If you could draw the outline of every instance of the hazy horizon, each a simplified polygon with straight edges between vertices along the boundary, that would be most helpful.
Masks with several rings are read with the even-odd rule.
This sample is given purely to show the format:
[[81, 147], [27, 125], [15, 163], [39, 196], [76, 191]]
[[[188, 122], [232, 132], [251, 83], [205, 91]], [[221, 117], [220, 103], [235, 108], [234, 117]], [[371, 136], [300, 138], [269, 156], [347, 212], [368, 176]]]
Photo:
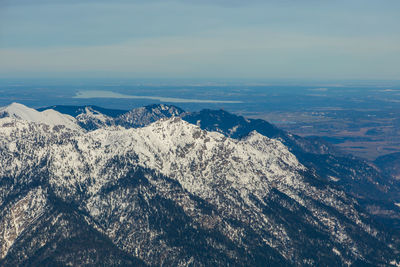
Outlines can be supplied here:
[[400, 2], [392, 0], [380, 1], [366, 0], [325, 2], [310, 0], [298, 2], [292, 1], [222, 1], [171, 1], [94, 1], [39, 0], [34, 2], [26, 0], [0, 0], [0, 78], [87, 78], [178, 79], [196, 80], [200, 79], [219, 80], [239, 79], [255, 81], [270, 80], [399, 80], [400, 45], [400, 15]]

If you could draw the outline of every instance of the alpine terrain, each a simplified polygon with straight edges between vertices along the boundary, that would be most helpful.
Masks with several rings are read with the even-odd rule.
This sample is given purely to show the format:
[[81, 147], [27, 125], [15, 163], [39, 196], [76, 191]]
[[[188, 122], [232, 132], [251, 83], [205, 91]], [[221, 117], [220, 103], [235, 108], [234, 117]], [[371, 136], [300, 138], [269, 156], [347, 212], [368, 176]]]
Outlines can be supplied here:
[[110, 110], [94, 107], [56, 106], [36, 110], [14, 103], [0, 110], [0, 266], [245, 266], [400, 266], [399, 197], [400, 188], [397, 180], [370, 163], [342, 153], [321, 140], [302, 138], [283, 131], [265, 121], [248, 119], [223, 111], [206, 110], [191, 113], [170, 105], [154, 105], [128, 111]]

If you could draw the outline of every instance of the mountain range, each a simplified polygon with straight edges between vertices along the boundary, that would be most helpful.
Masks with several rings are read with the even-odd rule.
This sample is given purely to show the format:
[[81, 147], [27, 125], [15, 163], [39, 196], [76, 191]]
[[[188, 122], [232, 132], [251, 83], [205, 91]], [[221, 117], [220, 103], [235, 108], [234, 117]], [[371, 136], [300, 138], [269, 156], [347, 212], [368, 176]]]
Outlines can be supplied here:
[[64, 266], [68, 265], [165, 266], [313, 266], [317, 265], [332, 266], [400, 266], [400, 192], [399, 181], [377, 165], [341, 152], [323, 140], [292, 135], [263, 120], [249, 119], [221, 110], [204, 110], [197, 112], [188, 112], [171, 105], [153, 105], [127, 111], [106, 109], [93, 106], [56, 106], [35, 110], [14, 102], [0, 111], [0, 266]]

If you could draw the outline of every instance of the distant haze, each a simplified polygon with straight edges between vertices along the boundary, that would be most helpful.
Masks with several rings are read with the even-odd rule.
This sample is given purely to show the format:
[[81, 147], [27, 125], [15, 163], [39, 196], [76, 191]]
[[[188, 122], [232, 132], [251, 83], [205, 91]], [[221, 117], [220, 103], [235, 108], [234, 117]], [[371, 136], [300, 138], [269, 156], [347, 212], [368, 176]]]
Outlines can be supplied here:
[[398, 80], [400, 76], [400, 0], [350, 0], [328, 1], [306, 0], [302, 1], [286, 0], [232, 0], [149, 1], [139, 0], [94, 1], [86, 0], [0, 0], [0, 78], [21, 77], [86, 77], [173, 78], [232, 78], [255, 79], [377, 79]]

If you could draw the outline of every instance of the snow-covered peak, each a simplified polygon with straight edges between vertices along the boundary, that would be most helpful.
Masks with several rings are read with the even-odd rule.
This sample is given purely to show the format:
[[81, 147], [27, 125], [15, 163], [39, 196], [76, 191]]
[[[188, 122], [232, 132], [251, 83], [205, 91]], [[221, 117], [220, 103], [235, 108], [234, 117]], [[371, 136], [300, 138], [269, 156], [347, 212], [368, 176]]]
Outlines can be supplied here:
[[170, 118], [164, 118], [157, 121], [142, 129], [141, 131], [146, 132], [150, 135], [154, 135], [157, 139], [164, 142], [168, 140], [173, 140], [179, 143], [190, 142], [200, 138], [206, 138], [207, 135], [213, 136], [213, 138], [218, 139], [227, 139], [223, 135], [216, 132], [207, 132], [199, 127], [195, 125], [189, 123], [183, 120], [179, 117], [172, 117]]
[[3, 107], [0, 108], [0, 117], [10, 117], [24, 120], [33, 121], [38, 121], [40, 118], [40, 112], [37, 111], [22, 104], [16, 103], [15, 102], [7, 106]]
[[86, 106], [84, 112], [81, 114], [85, 114], [97, 117], [109, 117], [102, 114], [102, 113], [96, 110], [89, 106]]
[[87, 106], [82, 113], [75, 117], [81, 127], [87, 130], [93, 130], [105, 127], [114, 125], [114, 121], [112, 117], [105, 115], [89, 106]]
[[54, 110], [50, 109], [40, 112], [36, 110], [19, 103], [13, 103], [9, 105], [0, 108], [0, 118], [10, 117], [11, 118], [28, 121], [31, 122], [42, 123], [50, 125], [63, 125], [68, 128], [78, 130], [82, 129], [77, 125], [75, 118], [66, 114], [62, 114]]
[[220, 183], [225, 184], [237, 189], [246, 199], [250, 192], [261, 197], [265, 195], [269, 190], [271, 182], [281, 181], [286, 186], [296, 186], [300, 183], [295, 181], [301, 178], [296, 172], [305, 169], [282, 143], [276, 140], [267, 138], [260, 138], [256, 146], [245, 140], [234, 140], [216, 132], [207, 132], [194, 125], [187, 122], [178, 117], [173, 117], [168, 119], [162, 119], [143, 128], [129, 129], [114, 128], [101, 129], [85, 134], [78, 142], [79, 150], [88, 153], [82, 157], [92, 161], [89, 165], [94, 165], [98, 162], [105, 160], [104, 156], [111, 152], [119, 158], [128, 155], [137, 155], [131, 157], [136, 163], [146, 168], [157, 170], [161, 173], [178, 180], [185, 189], [206, 198], [214, 197], [208, 188], [213, 187]]
[[84, 112], [78, 115], [76, 119], [81, 118], [81, 119], [88, 118], [94, 119], [101, 123], [106, 124], [110, 121], [112, 120], [112, 118], [108, 116], [105, 115], [89, 106], [87, 108], [86, 106]]

